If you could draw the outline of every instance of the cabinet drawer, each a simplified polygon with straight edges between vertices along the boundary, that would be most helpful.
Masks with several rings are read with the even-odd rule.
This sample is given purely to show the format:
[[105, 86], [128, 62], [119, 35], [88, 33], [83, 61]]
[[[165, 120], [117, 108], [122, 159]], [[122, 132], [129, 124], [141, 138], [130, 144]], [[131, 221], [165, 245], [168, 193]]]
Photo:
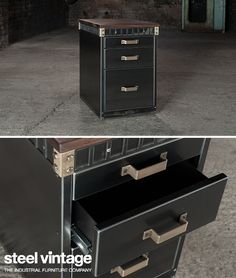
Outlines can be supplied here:
[[[141, 265], [140, 269], [134, 267], [134, 272], [125, 276], [131, 278], [154, 278], [158, 276], [163, 277], [162, 275], [169, 274], [173, 274], [174, 269], [178, 263], [178, 261], [183, 242], [183, 237], [178, 237], [174, 239], [161, 246], [158, 249], [146, 254], [148, 261], [147, 265], [143, 267]], [[110, 271], [98, 277], [103, 278], [119, 278], [122, 276], [117, 272], [112, 273]], [[82, 273], [76, 274], [76, 271], [71, 278], [92, 278], [95, 276], [91, 273]], [[72, 250], [72, 255], [80, 255], [82, 254], [78, 248]], [[131, 262], [128, 262], [129, 265], [135, 266], [135, 260], [138, 258], [134, 258]], [[125, 269], [124, 264], [121, 268]], [[90, 264], [88, 267], [91, 268]]]
[[114, 70], [106, 72], [106, 86], [105, 107], [104, 111], [107, 112], [112, 111], [116, 111], [133, 109], [149, 107], [153, 107], [155, 105], [154, 86], [154, 74], [153, 69], [133, 69], [129, 70]]
[[154, 63], [153, 62], [154, 57], [153, 54], [153, 48], [137, 48], [133, 49], [129, 48], [130, 49], [109, 49], [105, 51], [105, 68], [108, 69], [121, 69], [139, 67], [152, 67]]
[[[125, 143], [122, 139], [118, 138], [113, 140], [110, 146], [110, 153], [114, 160], [104, 165], [97, 165], [97, 167], [93, 166], [94, 168], [77, 173], [74, 177], [73, 190], [73, 199], [76, 200], [109, 188], [115, 185], [126, 182], [132, 179], [129, 175], [121, 176], [121, 171], [122, 167], [131, 164], [138, 168], [142, 167], [142, 164], [151, 165], [153, 160], [157, 161], [162, 153], [167, 152], [168, 166], [175, 164], [182, 161], [192, 159], [197, 161], [198, 157], [200, 156], [205, 139], [199, 138], [191, 138], [173, 139], [169, 141], [161, 143], [148, 149], [141, 150], [137, 152], [138, 144], [138, 139], [134, 138], [129, 138], [125, 139]], [[115, 160], [117, 151], [124, 154], [116, 159]], [[83, 153], [78, 152], [78, 159], [83, 158]], [[148, 141], [147, 137], [143, 142], [145, 145]]]
[[226, 183], [227, 178], [224, 174], [220, 174], [212, 178], [208, 178], [194, 168], [186, 162], [183, 162], [170, 167], [166, 170], [154, 175], [142, 179], [138, 181], [131, 181], [82, 199], [74, 203], [74, 221], [78, 229], [92, 242], [93, 254], [93, 272], [96, 277], [109, 271], [117, 265], [121, 265], [137, 257], [141, 254], [152, 251], [176, 237], [192, 231], [210, 222], [215, 220]]
[[145, 36], [129, 36], [125, 37], [105, 38], [105, 48], [127, 48], [146, 47], [153, 47], [154, 41], [154, 37], [152, 36], [149, 37]]

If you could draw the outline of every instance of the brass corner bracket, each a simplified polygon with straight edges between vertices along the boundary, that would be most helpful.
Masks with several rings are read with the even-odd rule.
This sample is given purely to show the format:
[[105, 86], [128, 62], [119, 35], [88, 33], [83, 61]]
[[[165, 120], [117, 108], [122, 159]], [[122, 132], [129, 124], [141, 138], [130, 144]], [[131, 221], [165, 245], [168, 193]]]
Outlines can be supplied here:
[[154, 28], [154, 35], [159, 36], [160, 32], [160, 28], [161, 27], [157, 26], [155, 27]]
[[69, 176], [73, 174], [75, 169], [75, 150], [70, 151], [62, 153], [61, 153], [54, 149], [53, 160], [53, 164], [54, 170], [58, 176], [62, 178], [63, 177]]
[[99, 28], [99, 37], [105, 37], [105, 28]]

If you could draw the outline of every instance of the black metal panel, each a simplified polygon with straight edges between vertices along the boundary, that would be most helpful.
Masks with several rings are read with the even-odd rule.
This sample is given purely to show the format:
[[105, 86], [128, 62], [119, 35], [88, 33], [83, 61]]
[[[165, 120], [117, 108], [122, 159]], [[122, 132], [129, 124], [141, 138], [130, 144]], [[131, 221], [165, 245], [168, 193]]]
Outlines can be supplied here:
[[[151, 68], [149, 69], [139, 69], [110, 71], [106, 72], [106, 90], [105, 103], [104, 112], [111, 111], [127, 110], [137, 108], [154, 107], [153, 98], [153, 69]], [[120, 88], [123, 87], [138, 86], [138, 90], [134, 92], [122, 92]]]
[[[142, 36], [131, 37], [125, 36], [123, 36], [121, 37], [105, 38], [105, 48], [123, 48], [121, 49], [131, 48], [144, 47], [153, 47], [153, 43], [154, 37], [152, 36], [148, 37]], [[121, 40], [137, 40], [139, 41], [138, 44], [130, 45], [121, 44]]]
[[236, 0], [227, 0], [226, 3], [226, 26], [227, 30], [236, 32]]
[[37, 149], [38, 145], [38, 139], [36, 138], [29, 138], [30, 141]]
[[205, 162], [207, 155], [210, 143], [211, 138], [210, 140], [210, 138], [205, 138], [204, 141], [202, 148], [202, 149], [199, 159], [197, 167], [198, 170], [202, 172], [204, 168]]
[[114, 158], [116, 158], [122, 156], [124, 153], [125, 140], [122, 138], [116, 138], [118, 139], [113, 139], [111, 142], [111, 150], [110, 155], [111, 159]]
[[76, 151], [75, 160], [76, 158], [75, 163], [75, 167], [76, 171], [78, 171], [87, 167], [90, 165], [90, 152], [91, 148], [85, 148], [83, 149], [78, 150]]
[[104, 111], [103, 115], [104, 119], [106, 117], [115, 117], [131, 115], [138, 113], [147, 113], [156, 111], [156, 107], [154, 106], [150, 106], [152, 107], [142, 108], [135, 108], [127, 110], [121, 110], [105, 112]]
[[[167, 170], [139, 181], [132, 181], [80, 200], [74, 203], [74, 220], [79, 229], [93, 242], [93, 273], [97, 276], [107, 272], [114, 266], [123, 264], [141, 254], [146, 252], [150, 252], [158, 247], [152, 240], [142, 240], [142, 236], [144, 231], [152, 228], [161, 233], [171, 230], [177, 225], [179, 216], [184, 213], [188, 213], [187, 217], [189, 224], [186, 232], [190, 232], [215, 220], [227, 180], [225, 175], [221, 174], [209, 179], [195, 169], [191, 165], [184, 163], [180, 163], [167, 169]], [[111, 242], [112, 237], [117, 240]], [[100, 207], [100, 201], [104, 203]], [[109, 256], [112, 252], [113, 256]]]
[[100, 51], [101, 51], [100, 46], [101, 42], [99, 37], [93, 34], [84, 31], [80, 31], [80, 95], [83, 100], [100, 116], [100, 93], [101, 77]]
[[[28, 139], [0, 139], [0, 169], [1, 173], [0, 178], [0, 237], [8, 252], [27, 255], [36, 252], [45, 255], [49, 250], [56, 254], [61, 254], [61, 193], [60, 180], [55, 174], [50, 164], [31, 143]], [[29, 273], [25, 275], [31, 278], [42, 277], [42, 274], [33, 273]], [[50, 277], [60, 278], [60, 273], [51, 273]], [[35, 267], [43, 267], [40, 264]], [[31, 265], [25, 266], [26, 267], [33, 267]]]
[[142, 28], [138, 28], [134, 27], [135, 28], [110, 28], [105, 30], [105, 33], [106, 37], [113, 37], [117, 36], [117, 37], [122, 35], [125, 36], [136, 36], [138, 35], [143, 36], [147, 36], [154, 35], [154, 28], [152, 27], [150, 28], [146, 27]]
[[[72, 176], [68, 176], [66, 177], [61, 179], [61, 210], [61, 252], [62, 252], [66, 255], [70, 255], [71, 253], [71, 230], [72, 222], [71, 224], [72, 214]], [[62, 274], [64, 275], [59, 278], [71, 278], [71, 274], [70, 271], [67, 271]], [[70, 265], [64, 263], [61, 267], [69, 269]]]
[[189, 20], [190, 22], [203, 23], [207, 21], [207, 0], [189, 0]]
[[[179, 237], [163, 245], [158, 249], [153, 251], [148, 254], [149, 259], [149, 263], [147, 267], [132, 274], [127, 277], [132, 278], [156, 278], [154, 277], [165, 278], [169, 277], [175, 273], [175, 269], [178, 263], [178, 259], [181, 252], [184, 239], [184, 237]], [[78, 273], [74, 272], [71, 278], [94, 278], [94, 275], [91, 273]], [[117, 272], [112, 274], [109, 272], [105, 274], [98, 277], [103, 278], [120, 278], [120, 276]], [[72, 254], [76, 255], [81, 255], [79, 249]], [[87, 266], [90, 267], [92, 266]]]
[[[140, 141], [140, 148], [138, 149], [139, 153], [131, 152], [132, 148], [135, 143], [135, 138], [126, 138], [128, 139], [121, 138], [119, 142], [119, 147], [122, 152], [115, 157], [110, 157], [110, 164], [108, 159], [106, 166], [99, 165], [89, 170], [79, 173], [75, 176], [74, 191], [74, 195], [73, 197], [75, 200], [105, 189], [132, 179], [128, 176], [121, 177], [121, 167], [129, 164], [136, 165], [143, 163], [150, 164], [153, 160], [157, 160], [162, 152], [167, 152], [168, 165], [172, 165], [181, 161], [189, 159], [193, 157], [199, 157], [201, 153], [204, 140], [203, 138], [188, 138], [176, 140], [176, 139], [169, 140], [163, 139], [163, 142], [154, 140], [154, 145], [149, 146], [150, 150], [145, 151], [145, 147], [142, 147], [144, 143], [144, 139]], [[113, 139], [114, 145], [116, 144], [117, 139]], [[111, 144], [111, 154], [113, 148]], [[77, 159], [79, 160], [79, 154]], [[117, 159], [113, 161], [116, 157]]]
[[[75, 172], [82, 171], [89, 168], [96, 166], [118, 158], [129, 154], [132, 152], [138, 152], [165, 143], [177, 140], [173, 138], [151, 138], [151, 142], [147, 143], [145, 137], [144, 139], [140, 138], [135, 140], [139, 140], [138, 147], [130, 149], [128, 145], [133, 144], [130, 142], [134, 141], [134, 138], [122, 138], [114, 139], [115, 138], [108, 140], [106, 144], [96, 144], [86, 148], [77, 150], [75, 153]], [[100, 155], [96, 152], [101, 152], [105, 153], [102, 160], [97, 160], [96, 157]], [[95, 154], [95, 159], [94, 157]]]
[[53, 165], [54, 157], [54, 149], [52, 145], [48, 143], [48, 140], [46, 140], [46, 157]]
[[93, 164], [98, 164], [103, 162], [106, 161], [108, 153], [107, 151], [108, 149], [108, 142], [103, 142], [105, 143], [96, 144], [93, 148], [93, 155], [92, 160]]
[[149, 146], [154, 144], [155, 140], [154, 138], [143, 138], [143, 144], [142, 142], [143, 146]]
[[45, 156], [46, 154], [46, 139], [42, 138], [38, 138], [38, 142], [37, 146], [40, 152]]
[[126, 149], [126, 153], [130, 153], [134, 152], [138, 150], [141, 142], [141, 139], [139, 138], [130, 138], [127, 140]]

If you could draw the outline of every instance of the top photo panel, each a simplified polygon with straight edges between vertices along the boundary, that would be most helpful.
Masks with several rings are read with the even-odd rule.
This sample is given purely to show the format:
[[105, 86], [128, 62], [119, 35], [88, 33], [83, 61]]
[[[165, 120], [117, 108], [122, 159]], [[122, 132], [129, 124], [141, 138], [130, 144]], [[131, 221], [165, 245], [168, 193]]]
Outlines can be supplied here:
[[188, 136], [236, 135], [236, 0], [124, 0], [0, 0], [0, 136], [144, 136]]

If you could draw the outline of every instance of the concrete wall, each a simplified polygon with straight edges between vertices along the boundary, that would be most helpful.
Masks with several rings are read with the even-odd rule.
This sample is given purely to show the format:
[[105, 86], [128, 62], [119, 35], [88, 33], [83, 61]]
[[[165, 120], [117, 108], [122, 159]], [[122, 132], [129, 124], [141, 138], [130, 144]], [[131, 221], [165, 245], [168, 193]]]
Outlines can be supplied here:
[[66, 5], [64, 0], [0, 0], [0, 47], [4, 47], [9, 43], [13, 43], [20, 40], [27, 38], [34, 35], [52, 30], [67, 25], [68, 19], [68, 6]]
[[97, 17], [102, 18], [130, 18], [134, 19], [147, 20], [159, 22], [163, 26], [170, 26], [180, 28], [181, 24], [181, 0], [80, 0], [74, 4], [70, 6], [69, 15], [69, 25], [77, 25], [78, 18], [93, 18]]
[[3, 48], [7, 46], [8, 44], [8, 0], [0, 0], [0, 48]]

